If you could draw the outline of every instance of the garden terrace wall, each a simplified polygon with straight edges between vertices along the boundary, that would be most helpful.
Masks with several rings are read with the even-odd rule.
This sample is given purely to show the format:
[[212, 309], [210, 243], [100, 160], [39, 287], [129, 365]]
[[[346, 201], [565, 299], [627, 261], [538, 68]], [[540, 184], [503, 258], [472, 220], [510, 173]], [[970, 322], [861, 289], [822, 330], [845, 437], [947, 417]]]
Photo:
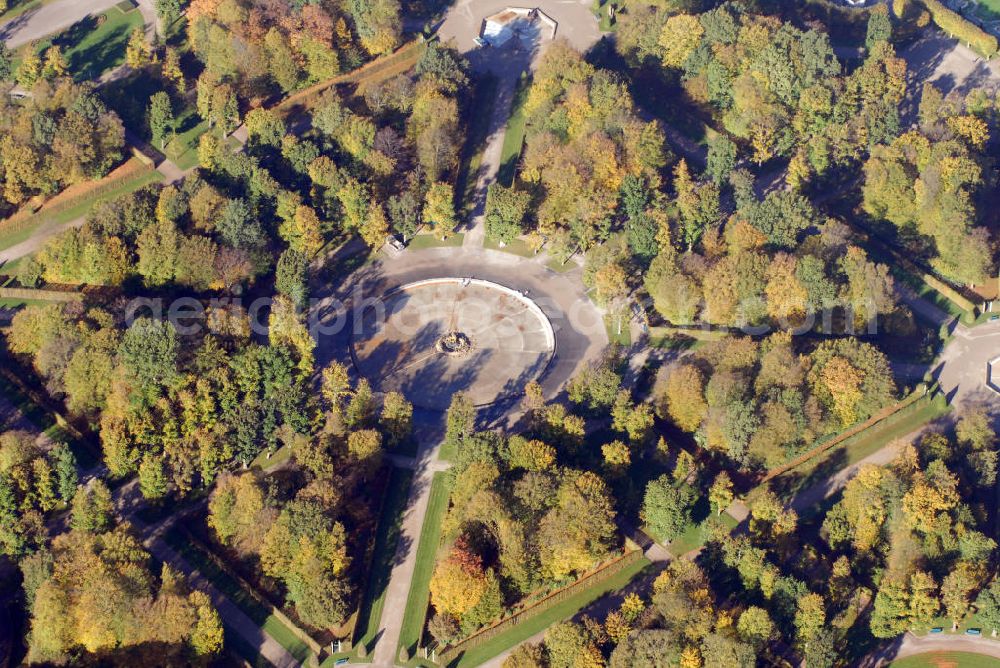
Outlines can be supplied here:
[[502, 633], [526, 621], [539, 615], [570, 597], [586, 589], [597, 585], [616, 574], [643, 557], [643, 550], [631, 550], [586, 574], [571, 584], [553, 592], [532, 605], [481, 630], [457, 644], [447, 647], [440, 653], [438, 661], [441, 665], [447, 665], [463, 653], [481, 645]]

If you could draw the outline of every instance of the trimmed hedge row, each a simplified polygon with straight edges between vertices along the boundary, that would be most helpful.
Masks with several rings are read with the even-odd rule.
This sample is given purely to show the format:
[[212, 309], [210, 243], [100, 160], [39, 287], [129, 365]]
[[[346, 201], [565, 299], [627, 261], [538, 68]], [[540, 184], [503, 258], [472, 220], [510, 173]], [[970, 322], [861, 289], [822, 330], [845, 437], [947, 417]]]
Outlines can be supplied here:
[[439, 655], [438, 664], [447, 665], [463, 653], [481, 645], [502, 633], [526, 621], [539, 615], [582, 590], [595, 586], [608, 579], [643, 557], [643, 550], [633, 550], [626, 553], [583, 576], [575, 582], [552, 593], [529, 607], [501, 620], [454, 645], [448, 647]]
[[19, 232], [33, 225], [40, 224], [43, 220], [71, 209], [90, 200], [94, 200], [115, 190], [130, 181], [135, 180], [155, 170], [152, 165], [138, 158], [132, 158], [112, 173], [100, 180], [91, 182], [80, 188], [79, 192], [70, 195], [60, 194], [34, 211], [23, 208], [5, 220], [0, 220], [0, 234], [11, 234]]
[[963, 310], [975, 316], [976, 306], [973, 302], [965, 297], [947, 283], [933, 275], [922, 271], [919, 276], [923, 282]]
[[884, 420], [924, 397], [928, 394], [928, 387], [922, 383], [909, 395], [902, 400], [884, 408], [865, 421], [857, 424], [838, 434], [834, 437], [820, 444], [783, 465], [769, 470], [759, 482], [762, 484], [790, 470], [835, 447], [853, 436], [873, 427]]
[[391, 54], [379, 58], [349, 72], [341, 74], [297, 92], [274, 105], [271, 109], [278, 112], [287, 111], [300, 103], [304, 105], [314, 97], [333, 86], [350, 83], [370, 83], [371, 79], [383, 80], [408, 69], [416, 64], [426, 47], [426, 43], [423, 37], [402, 46]]
[[998, 53], [998, 42], [997, 37], [986, 32], [970, 21], [946, 7], [938, 0], [921, 0], [930, 13], [936, 25], [951, 36], [965, 43], [969, 47], [989, 59]]
[[258, 591], [232, 568], [208, 546], [201, 541], [186, 527], [178, 524], [176, 527], [181, 536], [195, 548], [204, 554], [220, 571], [224, 573], [234, 581], [260, 605], [283, 624], [295, 637], [306, 645], [316, 657], [320, 657], [324, 650], [322, 646]]
[[0, 288], [0, 299], [23, 300], [32, 300], [58, 302], [79, 301], [83, 300], [83, 294], [79, 292], [66, 291], [44, 290], [24, 288]]

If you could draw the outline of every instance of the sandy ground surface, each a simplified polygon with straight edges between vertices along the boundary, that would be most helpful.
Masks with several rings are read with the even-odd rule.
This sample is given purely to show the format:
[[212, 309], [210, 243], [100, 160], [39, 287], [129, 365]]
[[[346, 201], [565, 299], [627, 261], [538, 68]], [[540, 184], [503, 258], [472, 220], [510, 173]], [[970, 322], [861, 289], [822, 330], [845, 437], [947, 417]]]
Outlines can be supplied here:
[[[527, 298], [494, 285], [476, 282], [466, 285], [461, 278], [448, 281], [414, 285], [396, 292], [385, 299], [382, 308], [371, 307], [360, 318], [361, 332], [355, 335], [352, 345], [355, 364], [379, 392], [400, 391], [416, 405], [431, 409], [446, 410], [455, 392], [465, 392], [475, 405], [489, 404], [506, 392], [520, 393], [526, 383], [541, 374], [554, 352], [552, 330], [545, 316]], [[457, 350], [445, 349], [446, 337], [453, 334], [461, 338]]]
[[[335, 359], [353, 367], [350, 351], [351, 337], [358, 327], [355, 322], [363, 306], [377, 300], [394, 288], [420, 280], [447, 277], [470, 277], [493, 282], [527, 295], [542, 311], [551, 323], [555, 338], [555, 354], [539, 381], [548, 397], [557, 395], [566, 381], [585, 365], [599, 358], [608, 343], [602, 312], [591, 302], [580, 280], [580, 269], [560, 274], [549, 269], [537, 259], [528, 259], [507, 253], [485, 249], [444, 247], [406, 252], [391, 259], [381, 256], [365, 265], [346, 281], [314, 291], [318, 299], [310, 318], [317, 340], [316, 358], [319, 368]], [[502, 402], [486, 409], [488, 414], [503, 414], [509, 406]]]
[[[439, 33], [443, 41], [454, 40], [457, 47], [464, 52], [475, 49], [474, 38], [479, 35], [484, 21], [487, 17], [498, 13], [509, 7], [525, 6], [540, 9], [558, 23], [554, 37], [567, 39], [578, 50], [585, 51], [600, 39], [601, 35], [596, 18], [591, 11], [592, 3], [587, 0], [537, 0], [527, 5], [521, 5], [503, 0], [458, 0], [449, 11], [439, 29]], [[551, 32], [547, 31], [546, 37], [552, 37]]]
[[916, 115], [923, 83], [930, 82], [945, 94], [955, 90], [963, 95], [980, 86], [993, 91], [1000, 87], [1000, 64], [996, 61], [986, 61], [962, 44], [935, 30], [928, 30], [925, 37], [902, 49], [897, 54], [907, 62], [907, 98], [903, 104], [901, 118], [905, 127], [916, 121]]
[[103, 12], [117, 4], [117, 0], [57, 0], [27, 11], [0, 26], [0, 38], [12, 49], [56, 32], [68, 27], [92, 14]]

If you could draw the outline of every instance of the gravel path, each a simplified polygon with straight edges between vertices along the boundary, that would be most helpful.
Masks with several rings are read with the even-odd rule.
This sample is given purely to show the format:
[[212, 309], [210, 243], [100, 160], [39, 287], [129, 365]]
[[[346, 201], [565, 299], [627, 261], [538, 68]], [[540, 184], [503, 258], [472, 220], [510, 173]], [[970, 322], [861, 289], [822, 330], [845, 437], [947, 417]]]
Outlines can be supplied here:
[[115, 6], [119, 0], [56, 0], [27, 11], [0, 26], [0, 38], [12, 49], [67, 28], [90, 15], [105, 11]]
[[[1000, 659], [1000, 641], [986, 637], [978, 637], [961, 634], [953, 634], [949, 632], [919, 637], [908, 632], [888, 646], [870, 654], [859, 662], [859, 668], [876, 668], [888, 665], [896, 660], [918, 655], [936, 652], [964, 652], [992, 657]], [[955, 665], [950, 662], [937, 664], [932, 661], [926, 665]]]
[[429, 503], [432, 481], [438, 459], [440, 444], [438, 439], [433, 446], [427, 442], [421, 443], [417, 458], [417, 469], [411, 485], [389, 583], [387, 587], [377, 642], [373, 656], [373, 664], [377, 666], [391, 666], [396, 662], [404, 614], [415, 567], [417, 550], [421, 531]]
[[157, 538], [147, 545], [151, 553], [162, 562], [185, 574], [190, 585], [208, 594], [226, 627], [237, 633], [252, 647], [256, 648], [265, 659], [278, 668], [292, 668], [302, 665], [288, 651], [245, 614], [209, 581], [161, 539]]

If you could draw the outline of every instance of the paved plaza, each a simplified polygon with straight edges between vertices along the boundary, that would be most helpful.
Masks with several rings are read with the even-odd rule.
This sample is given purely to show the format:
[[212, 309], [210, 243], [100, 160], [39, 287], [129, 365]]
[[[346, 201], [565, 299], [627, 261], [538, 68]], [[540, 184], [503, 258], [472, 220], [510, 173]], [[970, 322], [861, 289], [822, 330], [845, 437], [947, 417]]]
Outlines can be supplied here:
[[358, 369], [380, 392], [399, 391], [418, 407], [446, 410], [453, 394], [459, 391], [467, 393], [476, 405], [488, 405], [507, 393], [519, 394], [526, 383], [538, 377], [550, 362], [554, 351], [554, 335], [548, 319], [536, 305], [517, 291], [487, 281], [445, 278], [417, 282], [394, 290], [362, 311], [361, 322], [354, 327], [353, 354]]

